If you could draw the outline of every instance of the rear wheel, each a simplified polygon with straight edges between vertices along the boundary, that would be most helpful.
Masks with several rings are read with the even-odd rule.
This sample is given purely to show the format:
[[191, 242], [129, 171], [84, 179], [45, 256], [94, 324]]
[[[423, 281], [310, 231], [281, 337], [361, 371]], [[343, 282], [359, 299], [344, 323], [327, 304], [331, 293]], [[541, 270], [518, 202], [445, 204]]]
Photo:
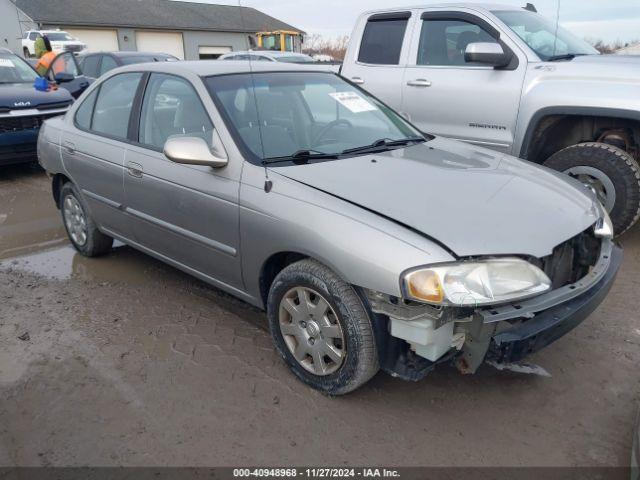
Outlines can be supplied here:
[[270, 290], [268, 302], [268, 315], [271, 333], [277, 349], [295, 375], [305, 383], [318, 390], [331, 395], [341, 395], [351, 392], [366, 383], [379, 369], [374, 336], [369, 316], [353, 287], [342, 280], [328, 268], [312, 260], [304, 260], [288, 266], [277, 276]]
[[60, 194], [60, 209], [62, 214], [64, 226], [71, 241], [76, 250], [86, 257], [93, 257], [103, 255], [111, 251], [113, 243], [113, 239], [99, 231], [95, 223], [89, 214], [87, 209], [75, 186], [71, 183], [66, 183], [62, 188]]
[[594, 191], [601, 202], [610, 214], [617, 235], [622, 234], [636, 223], [640, 217], [640, 167], [632, 156], [620, 148], [607, 144], [594, 142], [575, 145], [564, 149], [550, 157], [544, 164], [549, 167], [568, 174], [582, 182]]

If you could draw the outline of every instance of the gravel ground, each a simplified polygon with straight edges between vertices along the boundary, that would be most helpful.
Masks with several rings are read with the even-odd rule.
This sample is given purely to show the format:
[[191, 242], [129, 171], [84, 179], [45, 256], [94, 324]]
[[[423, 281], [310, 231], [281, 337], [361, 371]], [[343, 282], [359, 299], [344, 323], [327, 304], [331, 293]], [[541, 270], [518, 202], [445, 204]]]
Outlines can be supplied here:
[[629, 466], [632, 426], [640, 394], [640, 298], [640, 227], [623, 238], [626, 259], [613, 290], [606, 302], [580, 327], [530, 360], [552, 373], [551, 378], [513, 374], [485, 366], [474, 376], [462, 376], [452, 367], [443, 367], [419, 383], [405, 383], [380, 373], [368, 385], [347, 397], [332, 399], [315, 392], [296, 381], [274, 351], [262, 312], [127, 247], [118, 247], [107, 257], [91, 260], [80, 257], [67, 245], [45, 174], [27, 167], [0, 170], [0, 466], [201, 466], [258, 465], [531, 466]]

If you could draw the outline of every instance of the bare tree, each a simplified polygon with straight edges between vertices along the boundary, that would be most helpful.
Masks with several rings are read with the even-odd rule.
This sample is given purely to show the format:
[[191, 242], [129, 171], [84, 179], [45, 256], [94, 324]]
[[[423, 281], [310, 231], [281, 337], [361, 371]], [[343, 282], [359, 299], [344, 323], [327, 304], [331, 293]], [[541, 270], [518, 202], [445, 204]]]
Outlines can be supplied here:
[[341, 36], [334, 38], [327, 39], [320, 35], [316, 34], [312, 34], [305, 38], [304, 47], [304, 53], [311, 55], [327, 55], [331, 57], [335, 60], [343, 61], [349, 41], [349, 36]]

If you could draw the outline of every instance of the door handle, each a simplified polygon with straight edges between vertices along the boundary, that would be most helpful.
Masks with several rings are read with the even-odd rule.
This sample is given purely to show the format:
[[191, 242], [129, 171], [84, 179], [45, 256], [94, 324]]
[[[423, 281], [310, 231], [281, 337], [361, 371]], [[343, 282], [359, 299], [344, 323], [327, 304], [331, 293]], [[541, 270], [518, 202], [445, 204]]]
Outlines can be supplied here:
[[134, 162], [128, 162], [127, 165], [127, 172], [130, 176], [138, 178], [142, 178], [143, 176], [143, 169], [142, 165], [139, 164]]
[[75, 144], [71, 142], [65, 141], [64, 143], [63, 141], [63, 146], [66, 152], [71, 155], [75, 154], [76, 148]]
[[418, 87], [429, 87], [433, 84], [431, 82], [425, 79], [417, 79], [415, 80], [411, 80], [407, 82], [408, 87], [409, 86]]
[[361, 85], [365, 83], [364, 79], [363, 79], [360, 77], [352, 77], [351, 79], [352, 83], [359, 85]]

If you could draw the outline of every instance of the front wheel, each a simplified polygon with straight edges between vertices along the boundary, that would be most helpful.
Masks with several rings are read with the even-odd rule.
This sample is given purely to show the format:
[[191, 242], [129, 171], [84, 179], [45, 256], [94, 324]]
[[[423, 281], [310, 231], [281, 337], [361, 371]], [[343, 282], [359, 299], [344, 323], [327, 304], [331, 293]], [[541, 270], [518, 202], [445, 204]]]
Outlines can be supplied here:
[[76, 250], [83, 255], [89, 257], [96, 257], [110, 252], [113, 244], [113, 238], [103, 234], [96, 226], [75, 186], [71, 183], [66, 183], [62, 188], [60, 194], [60, 209], [62, 214], [64, 226], [71, 241]]
[[29, 49], [26, 47], [24, 47], [23, 50], [24, 58], [27, 59], [31, 58], [31, 55]]
[[595, 191], [600, 201], [610, 214], [616, 235], [620, 235], [633, 226], [640, 217], [640, 167], [634, 158], [624, 150], [607, 144], [591, 142], [571, 146], [556, 153], [545, 162], [545, 166], [566, 173], [577, 179]]
[[346, 283], [325, 266], [312, 260], [303, 260], [287, 267], [277, 276], [270, 290], [267, 309], [271, 333], [277, 349], [294, 374], [307, 385], [330, 395], [343, 395], [360, 387], [376, 374], [379, 369], [375, 340], [370, 318], [361, 300], [352, 286]]

